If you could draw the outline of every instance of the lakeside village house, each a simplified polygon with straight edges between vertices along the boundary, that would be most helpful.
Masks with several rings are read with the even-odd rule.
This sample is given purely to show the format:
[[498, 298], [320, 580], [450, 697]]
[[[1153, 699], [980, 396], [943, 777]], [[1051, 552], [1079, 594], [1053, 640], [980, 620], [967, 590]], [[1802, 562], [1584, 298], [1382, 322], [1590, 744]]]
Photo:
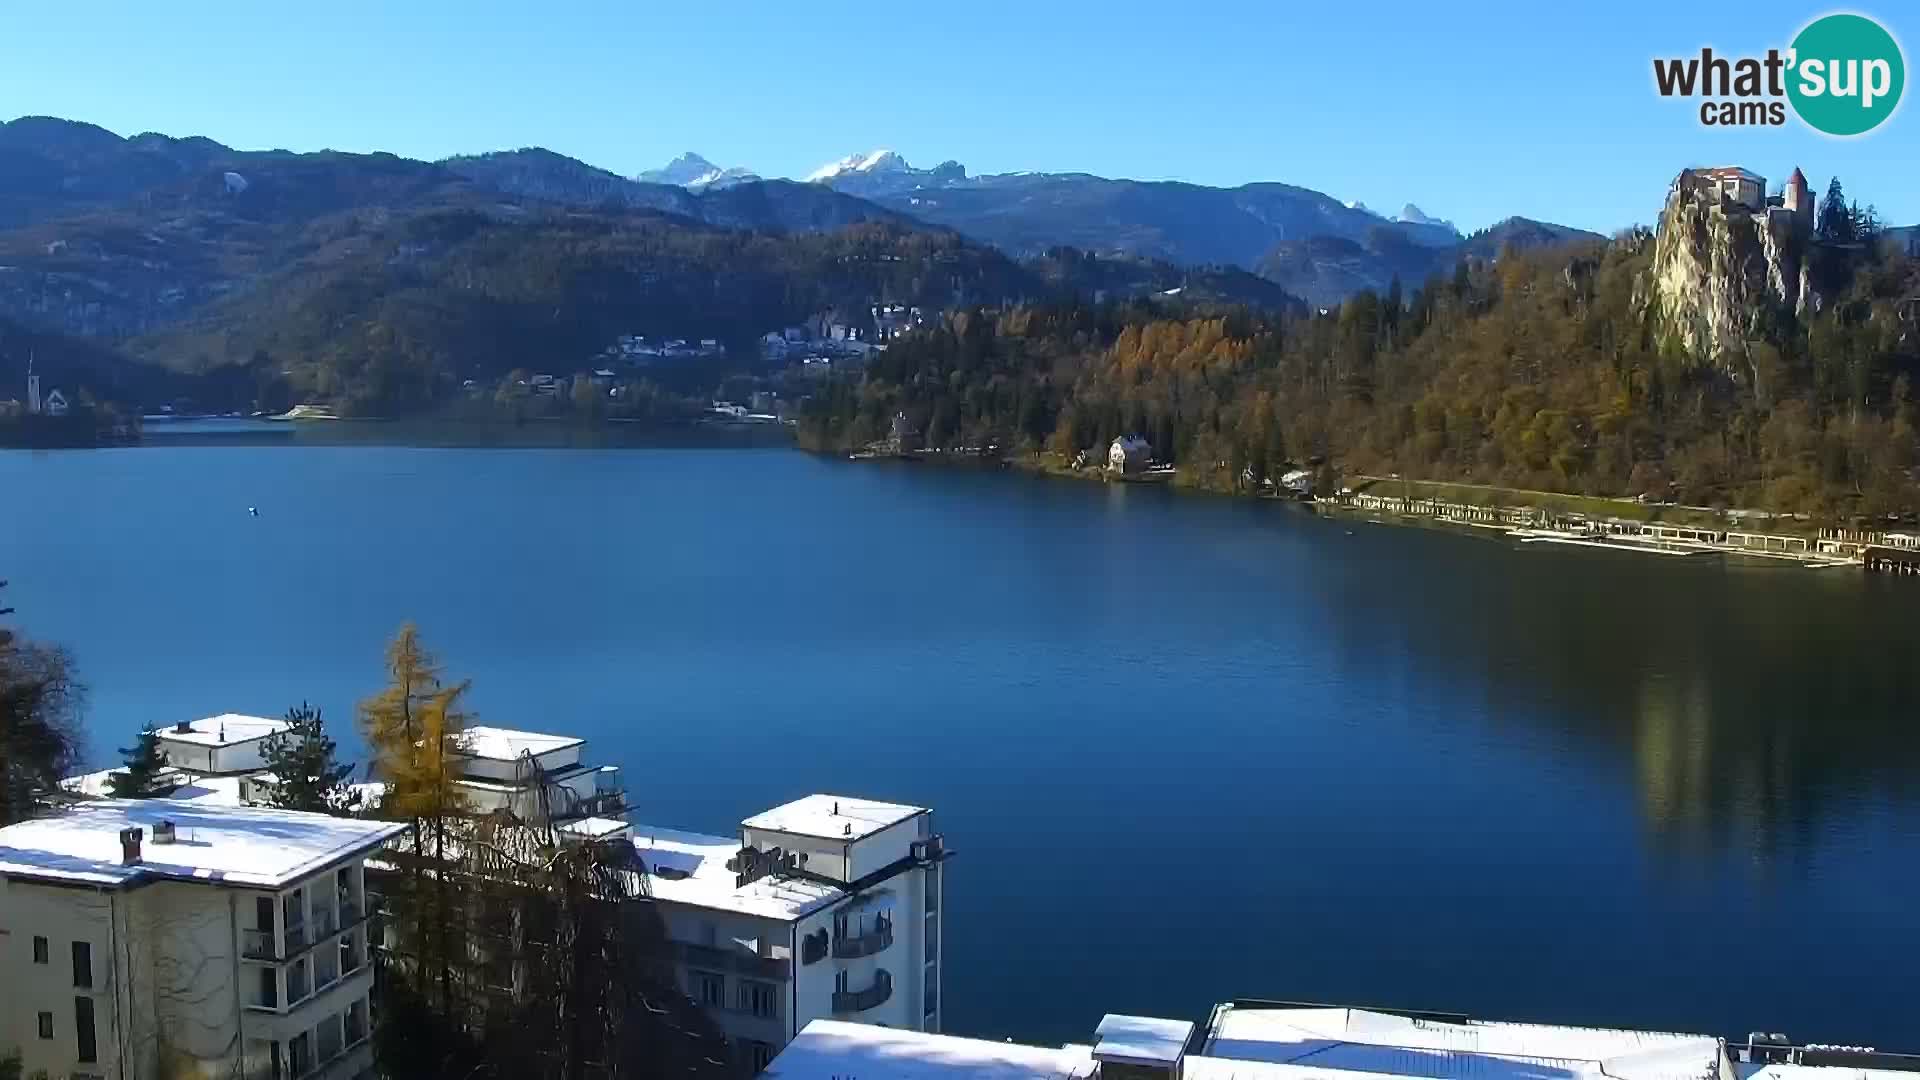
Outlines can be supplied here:
[[[707, 835], [629, 823], [617, 766], [588, 764], [582, 738], [479, 726], [466, 732], [461, 785], [488, 810], [547, 809], [563, 836], [624, 839], [634, 846], [672, 942], [678, 982], [729, 1038], [740, 1073], [799, 1080], [1539, 1080], [1920, 1080], [1920, 1058], [1857, 1048], [1794, 1044], [1783, 1035], [1752, 1034], [1741, 1044], [1706, 1035], [1482, 1021], [1460, 1015], [1240, 1000], [1216, 1006], [1202, 1025], [1179, 1019], [1107, 1014], [1086, 1043], [1047, 1047], [941, 1034], [945, 845], [926, 808], [816, 793], [744, 819], [733, 835]], [[288, 727], [285, 721], [230, 714], [174, 725], [159, 734], [176, 789], [163, 800], [98, 799], [105, 773], [74, 777], [65, 785], [76, 801], [62, 812], [0, 830], [0, 1054], [18, 1049], [26, 1076], [111, 1080], [216, 1076], [263, 1080], [328, 1080], [372, 1074], [374, 912], [383, 849], [405, 833], [401, 824], [265, 809], [249, 802], [275, 780], [261, 771], [261, 740]]]
[[[63, 785], [76, 802], [62, 813], [0, 829], [0, 974], [14, 990], [0, 1005], [0, 1054], [19, 1048], [27, 1076], [136, 1080], [163, 1075], [299, 1080], [365, 1076], [371, 1068], [372, 989], [369, 917], [379, 890], [383, 848], [404, 838], [402, 825], [267, 809], [256, 804], [275, 781], [262, 768], [261, 742], [290, 726], [283, 720], [228, 714], [174, 725], [157, 732], [173, 791], [163, 800], [102, 799], [111, 769], [72, 778]], [[927, 808], [825, 794], [812, 794], [747, 818], [725, 836], [630, 823], [617, 766], [590, 764], [578, 737], [477, 726], [464, 733], [460, 785], [481, 810], [548, 815], [563, 838], [629, 841], [646, 870], [645, 888], [667, 928], [680, 987], [727, 1036], [742, 1074], [758, 1071], [812, 1021], [829, 1019], [932, 1032], [941, 1025], [943, 863], [950, 856]]]

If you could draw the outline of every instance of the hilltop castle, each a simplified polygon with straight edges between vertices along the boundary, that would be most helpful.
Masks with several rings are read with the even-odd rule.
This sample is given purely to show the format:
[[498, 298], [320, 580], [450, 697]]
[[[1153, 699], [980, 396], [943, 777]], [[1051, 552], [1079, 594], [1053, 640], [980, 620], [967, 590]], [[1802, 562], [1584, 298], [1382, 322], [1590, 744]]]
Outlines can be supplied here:
[[1730, 207], [1764, 215], [1769, 231], [1778, 236], [1806, 237], [1812, 233], [1814, 203], [1806, 178], [1800, 169], [1795, 168], [1779, 195], [1767, 196], [1765, 177], [1743, 167], [1735, 166], [1683, 169], [1670, 190], [1669, 197], [1681, 190], [1697, 191], [1707, 194], [1717, 193]]
[[1814, 201], [1803, 173], [1796, 168], [1778, 195], [1768, 196], [1765, 177], [1739, 166], [1682, 169], [1671, 188], [1657, 228], [1652, 262], [1637, 287], [1636, 300], [1651, 317], [1660, 346], [1720, 367], [1736, 379], [1755, 377], [1754, 344], [1766, 342], [1773, 313], [1818, 310], [1806, 256], [1814, 244]]

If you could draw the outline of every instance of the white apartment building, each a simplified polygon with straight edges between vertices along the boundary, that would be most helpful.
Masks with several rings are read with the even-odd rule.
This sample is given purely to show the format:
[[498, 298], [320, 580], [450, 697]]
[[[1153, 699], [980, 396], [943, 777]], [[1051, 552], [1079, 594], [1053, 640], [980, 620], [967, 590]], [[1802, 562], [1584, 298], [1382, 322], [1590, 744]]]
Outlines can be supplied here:
[[926, 808], [816, 793], [745, 819], [731, 838], [632, 824], [625, 833], [648, 871], [644, 878], [675, 946], [677, 974], [686, 993], [707, 1010], [733, 1044], [744, 1068], [759, 1070], [808, 1023], [828, 1017], [915, 1031], [940, 1030], [942, 864], [950, 855]]
[[262, 743], [269, 737], [289, 730], [292, 724], [286, 720], [229, 713], [192, 721], [183, 721], [156, 731], [161, 751], [171, 765], [197, 774], [218, 776], [243, 774], [263, 769]]
[[473, 809], [482, 812], [507, 810], [524, 820], [547, 818], [558, 822], [624, 811], [619, 766], [584, 764], [582, 757], [585, 739], [489, 726], [473, 726], [462, 731], [458, 785]]
[[[167, 762], [172, 779], [180, 784], [170, 798], [220, 801], [228, 804], [255, 801], [264, 769], [263, 744], [268, 737], [291, 729], [290, 721], [229, 713], [190, 721], [183, 721], [155, 730], [160, 752]], [[111, 775], [123, 768], [119, 765], [66, 779], [60, 785], [70, 794], [84, 798], [107, 798]]]
[[241, 1077], [252, 1080], [354, 1077], [370, 1071], [370, 972], [364, 861], [403, 826], [260, 808], [158, 799], [83, 801], [59, 815], [0, 828], [0, 980], [7, 988], [0, 1016], [0, 1053], [19, 1050], [26, 1074], [60, 1078]]

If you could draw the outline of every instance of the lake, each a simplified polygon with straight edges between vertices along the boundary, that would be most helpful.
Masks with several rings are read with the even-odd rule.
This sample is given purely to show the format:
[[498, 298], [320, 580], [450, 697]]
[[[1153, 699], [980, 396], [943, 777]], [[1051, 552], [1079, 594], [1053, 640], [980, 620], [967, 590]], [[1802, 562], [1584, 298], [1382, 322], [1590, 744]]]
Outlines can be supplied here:
[[840, 463], [781, 449], [420, 447], [265, 435], [260, 443], [0, 454], [0, 569], [17, 626], [71, 648], [91, 689], [91, 749], [102, 766], [139, 726], [233, 710], [275, 715], [306, 698], [348, 734], [354, 702], [380, 688], [382, 647], [411, 618], [488, 722], [586, 735], [594, 758], [623, 764], [637, 820], [728, 833], [742, 816], [815, 789], [927, 804], [958, 856], [948, 872], [947, 1029], [1045, 1042], [1085, 1038], [1105, 1010], [1201, 1018], [1213, 1002], [1243, 996], [1450, 1009], [1492, 1017], [1744, 1034], [1759, 1027], [1806, 1040], [1920, 1049], [1913, 975], [1920, 961], [1920, 582], [1846, 571], [1637, 556], [1316, 517], [1295, 507], [927, 466]]

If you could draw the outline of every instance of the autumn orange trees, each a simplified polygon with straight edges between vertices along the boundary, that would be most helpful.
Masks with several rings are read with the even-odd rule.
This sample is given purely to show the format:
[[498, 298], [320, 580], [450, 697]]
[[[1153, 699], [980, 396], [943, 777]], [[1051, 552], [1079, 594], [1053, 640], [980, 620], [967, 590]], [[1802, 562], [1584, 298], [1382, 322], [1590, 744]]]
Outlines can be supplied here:
[[1899, 254], [1860, 260], [1851, 285], [1802, 319], [1789, 312], [1760, 312], [1746, 361], [1735, 370], [1663, 350], [1650, 339], [1642, 282], [1652, 257], [1645, 233], [1629, 233], [1604, 246], [1505, 253], [1382, 295], [1364, 292], [1327, 311], [1298, 316], [1153, 302], [1047, 304], [961, 311], [895, 344], [861, 377], [835, 379], [814, 396], [801, 420], [803, 446], [847, 449], [879, 437], [901, 411], [938, 447], [995, 445], [1071, 455], [1128, 433], [1145, 436], [1158, 457], [1180, 464], [1181, 482], [1232, 489], [1322, 456], [1349, 473], [1379, 472], [1596, 495], [1648, 495], [1699, 504], [1761, 507], [1836, 520], [1920, 511], [1916, 427], [1920, 427], [1920, 327], [1900, 298], [1920, 295], [1920, 268]]

